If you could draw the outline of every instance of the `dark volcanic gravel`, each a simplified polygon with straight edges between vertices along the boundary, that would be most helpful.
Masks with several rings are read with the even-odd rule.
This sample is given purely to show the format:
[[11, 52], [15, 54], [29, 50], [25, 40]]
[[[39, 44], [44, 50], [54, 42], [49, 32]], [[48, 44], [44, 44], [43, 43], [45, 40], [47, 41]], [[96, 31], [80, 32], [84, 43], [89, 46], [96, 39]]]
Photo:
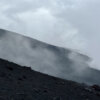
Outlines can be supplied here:
[[91, 87], [84, 84], [80, 84], [75, 82], [64, 80], [47, 75], [31, 70], [31, 68], [27, 67], [22, 67], [16, 64], [0, 59], [0, 100], [100, 100], [100, 87], [96, 85], [92, 86]]

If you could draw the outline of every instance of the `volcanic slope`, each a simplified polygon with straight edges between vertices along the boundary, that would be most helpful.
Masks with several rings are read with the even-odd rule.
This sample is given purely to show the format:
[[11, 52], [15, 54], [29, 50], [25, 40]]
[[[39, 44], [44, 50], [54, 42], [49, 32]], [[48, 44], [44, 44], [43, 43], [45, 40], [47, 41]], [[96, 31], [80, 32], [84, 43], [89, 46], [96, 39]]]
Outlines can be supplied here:
[[[80, 84], [72, 81], [69, 81], [54, 77], [44, 74], [39, 73], [41, 72], [37, 72], [30, 69], [32, 68], [27, 67], [23, 67], [13, 63], [0, 59], [0, 100], [100, 100], [100, 87], [98, 86], [93, 86], [91, 87], [84, 84]], [[96, 87], [98, 88], [95, 88]]]

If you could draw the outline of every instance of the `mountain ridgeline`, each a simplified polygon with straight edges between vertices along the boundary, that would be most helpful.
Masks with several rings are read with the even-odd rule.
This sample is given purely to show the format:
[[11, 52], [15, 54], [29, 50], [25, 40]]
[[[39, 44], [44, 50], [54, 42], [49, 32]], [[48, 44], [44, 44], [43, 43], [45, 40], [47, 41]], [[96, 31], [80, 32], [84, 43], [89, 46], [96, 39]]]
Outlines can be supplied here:
[[88, 63], [89, 63], [90, 59], [88, 56], [82, 54], [71, 50], [66, 48], [59, 47], [44, 43], [44, 42], [39, 41], [32, 38], [27, 37], [16, 33], [1, 29], [0, 30], [0, 58], [2, 58], [13, 62], [19, 64], [23, 66], [28, 66], [32, 68], [33, 70], [48, 74], [49, 75], [54, 76], [65, 79], [70, 80], [71, 80], [82, 83], [93, 84], [99, 84], [100, 86], [100, 78], [97, 76], [100, 76], [100, 71], [95, 69], [91, 68], [90, 67]]

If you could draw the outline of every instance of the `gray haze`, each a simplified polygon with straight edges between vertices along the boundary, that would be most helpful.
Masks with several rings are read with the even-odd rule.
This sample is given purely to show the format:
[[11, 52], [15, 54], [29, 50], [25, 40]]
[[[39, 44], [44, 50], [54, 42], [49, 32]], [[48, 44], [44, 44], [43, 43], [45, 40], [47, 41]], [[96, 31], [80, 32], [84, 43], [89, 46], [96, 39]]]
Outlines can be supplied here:
[[89, 67], [90, 58], [87, 56], [77, 52], [73, 51], [69, 49], [65, 49], [60, 47], [58, 47], [44, 43], [41, 42], [31, 38], [25, 37], [16, 33], [11, 32], [3, 30], [0, 30], [0, 58], [2, 58], [16, 63], [24, 66], [28, 66], [32, 68], [34, 70], [44, 73], [54, 76], [55, 76], [66, 79], [73, 80], [79, 82], [91, 84], [96, 83], [100, 84], [100, 82], [97, 76], [100, 74], [100, 72], [98, 71], [96, 71], [90, 68]]
[[99, 61], [100, 57], [100, 52], [99, 54], [100, 48], [99, 44], [100, 42], [100, 19], [99, 21], [100, 15], [100, 0], [41, 0], [0, 0], [0, 27], [6, 29], [20, 33], [46, 42], [52, 44], [77, 50], [86, 54], [93, 58], [93, 62], [92, 66], [100, 69], [100, 65]]

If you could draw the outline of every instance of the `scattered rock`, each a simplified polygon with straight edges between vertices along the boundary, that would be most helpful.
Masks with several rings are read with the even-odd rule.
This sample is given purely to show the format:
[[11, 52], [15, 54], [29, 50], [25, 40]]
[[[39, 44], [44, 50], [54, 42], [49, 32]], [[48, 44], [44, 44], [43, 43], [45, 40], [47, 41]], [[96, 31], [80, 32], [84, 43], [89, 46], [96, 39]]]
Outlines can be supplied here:
[[100, 93], [100, 86], [98, 85], [92, 85], [94, 86], [90, 86], [96, 91], [99, 91]]
[[54, 97], [53, 100], [62, 100], [61, 97]]
[[9, 66], [7, 66], [7, 69], [11, 71], [13, 71], [13, 68]]

